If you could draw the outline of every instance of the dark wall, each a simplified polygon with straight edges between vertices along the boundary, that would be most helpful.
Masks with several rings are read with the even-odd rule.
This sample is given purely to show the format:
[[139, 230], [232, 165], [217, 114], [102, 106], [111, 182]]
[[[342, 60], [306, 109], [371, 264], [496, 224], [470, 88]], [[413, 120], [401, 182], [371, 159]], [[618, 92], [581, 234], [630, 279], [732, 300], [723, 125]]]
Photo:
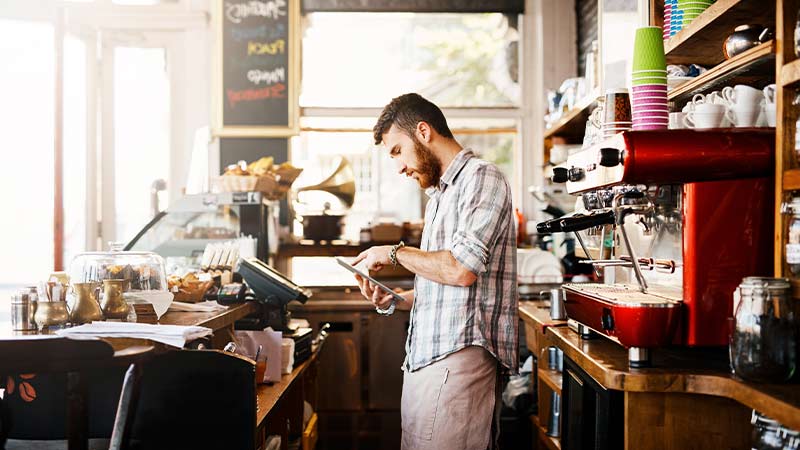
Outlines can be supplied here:
[[577, 40], [576, 44], [578, 49], [577, 54], [578, 59], [577, 64], [579, 77], [585, 73], [585, 56], [587, 52], [591, 50], [592, 41], [598, 38], [598, 0], [575, 0]]

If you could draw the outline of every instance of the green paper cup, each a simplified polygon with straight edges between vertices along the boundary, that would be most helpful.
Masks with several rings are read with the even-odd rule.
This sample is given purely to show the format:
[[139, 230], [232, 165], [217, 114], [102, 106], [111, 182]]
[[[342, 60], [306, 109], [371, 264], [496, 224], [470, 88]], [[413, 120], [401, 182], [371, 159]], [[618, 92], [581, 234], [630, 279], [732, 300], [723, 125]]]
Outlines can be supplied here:
[[667, 82], [665, 80], [656, 78], [643, 78], [645, 79], [633, 80], [632, 81], [632, 86], [649, 85], [657, 85], [655, 84], [667, 86]]
[[660, 27], [644, 27], [636, 29], [632, 67], [632, 71], [651, 70], [666, 70], [666, 63], [663, 44], [663, 29]]

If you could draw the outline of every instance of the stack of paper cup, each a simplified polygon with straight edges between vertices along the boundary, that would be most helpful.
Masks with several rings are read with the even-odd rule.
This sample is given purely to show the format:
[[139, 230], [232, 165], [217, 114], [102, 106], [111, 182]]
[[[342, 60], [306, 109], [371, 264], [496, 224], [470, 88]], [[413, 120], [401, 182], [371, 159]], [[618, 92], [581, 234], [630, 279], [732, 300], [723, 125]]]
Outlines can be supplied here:
[[673, 6], [677, 4], [677, 0], [664, 0], [664, 15], [662, 31], [663, 30], [662, 36], [665, 41], [673, 34], [671, 31], [671, 19], [672, 14]]
[[633, 130], [649, 130], [668, 129], [669, 115], [667, 92], [667, 81], [666, 62], [661, 27], [643, 27], [636, 30], [632, 68], [632, 116]]
[[714, 2], [714, 0], [677, 0], [677, 12], [681, 15], [682, 23], [682, 27], [685, 27], [689, 24]]

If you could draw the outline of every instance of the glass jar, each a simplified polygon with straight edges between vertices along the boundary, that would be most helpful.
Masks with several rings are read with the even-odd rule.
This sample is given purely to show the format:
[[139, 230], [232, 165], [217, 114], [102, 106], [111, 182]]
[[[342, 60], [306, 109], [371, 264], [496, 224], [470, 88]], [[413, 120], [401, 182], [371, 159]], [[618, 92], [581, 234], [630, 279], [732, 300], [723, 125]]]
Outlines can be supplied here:
[[788, 380], [794, 373], [796, 365], [795, 336], [796, 323], [791, 302], [791, 286], [787, 278], [746, 277], [734, 293], [735, 328], [731, 336], [730, 349], [730, 361], [733, 372], [742, 379], [760, 382], [782, 382]]
[[787, 238], [787, 242], [785, 246], [785, 260], [792, 275], [796, 276], [800, 275], [800, 197], [794, 197], [790, 203], [784, 207], [784, 211], [792, 216], [789, 222]]

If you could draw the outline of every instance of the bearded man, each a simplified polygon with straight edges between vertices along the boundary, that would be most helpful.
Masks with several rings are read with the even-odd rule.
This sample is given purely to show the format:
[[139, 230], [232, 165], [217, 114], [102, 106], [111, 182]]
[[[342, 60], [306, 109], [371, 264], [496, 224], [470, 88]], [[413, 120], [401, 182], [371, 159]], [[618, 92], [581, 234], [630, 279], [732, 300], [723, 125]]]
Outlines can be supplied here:
[[462, 147], [455, 139], [441, 110], [435, 104], [412, 92], [393, 99], [383, 110], [374, 128], [375, 143], [384, 147], [396, 162], [399, 173], [415, 179], [429, 197], [420, 248], [405, 246], [403, 242], [390, 246], [376, 246], [362, 252], [353, 264], [363, 261], [370, 270], [378, 271], [384, 266], [400, 264], [415, 274], [414, 289], [400, 294], [407, 300], [395, 304], [393, 297], [361, 277], [356, 277], [363, 295], [381, 309], [391, 314], [395, 307], [411, 309], [406, 350], [401, 408], [403, 449], [466, 449], [483, 450], [496, 447], [503, 372], [518, 370], [518, 334], [516, 276], [516, 232], [509, 184], [497, 166], [476, 157], [472, 150]]

